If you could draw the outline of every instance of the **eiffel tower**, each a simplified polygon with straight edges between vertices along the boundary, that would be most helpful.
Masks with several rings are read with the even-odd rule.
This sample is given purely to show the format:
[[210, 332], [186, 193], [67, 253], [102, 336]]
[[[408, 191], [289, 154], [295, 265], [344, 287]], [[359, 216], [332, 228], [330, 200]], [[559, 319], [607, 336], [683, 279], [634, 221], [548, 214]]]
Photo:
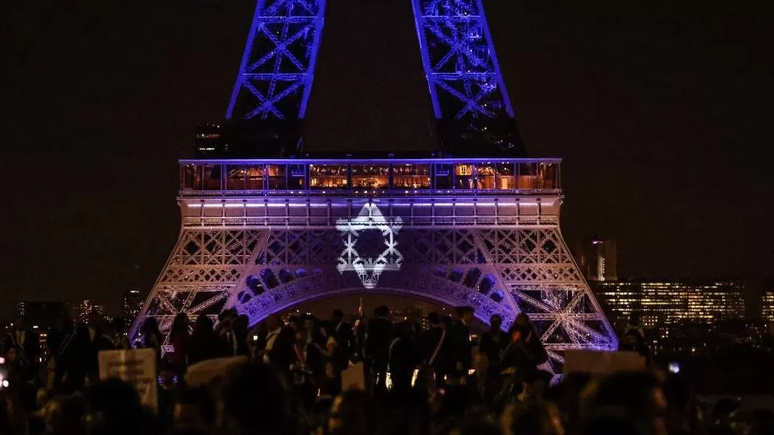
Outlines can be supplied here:
[[449, 306], [473, 306], [477, 317], [487, 323], [493, 314], [501, 315], [507, 328], [519, 313], [526, 313], [542, 336], [553, 373], [561, 373], [565, 351], [576, 349], [617, 349], [617, 338], [564, 242], [558, 223], [563, 199], [559, 158], [526, 158], [515, 126], [514, 112], [504, 84], [481, 0], [411, 0], [418, 42], [439, 138], [438, 151], [418, 158], [399, 158], [386, 154], [376, 158], [313, 156], [304, 152], [299, 131], [312, 91], [315, 66], [325, 22], [326, 0], [259, 0], [227, 114], [229, 139], [219, 143], [216, 157], [180, 161], [181, 183], [179, 196], [182, 224], [179, 239], [132, 328], [133, 337], [147, 317], [156, 318], [163, 332], [167, 332], [175, 315], [185, 312], [192, 320], [202, 313], [214, 317], [225, 308], [234, 308], [255, 324], [269, 315], [318, 298], [374, 293], [410, 296]]

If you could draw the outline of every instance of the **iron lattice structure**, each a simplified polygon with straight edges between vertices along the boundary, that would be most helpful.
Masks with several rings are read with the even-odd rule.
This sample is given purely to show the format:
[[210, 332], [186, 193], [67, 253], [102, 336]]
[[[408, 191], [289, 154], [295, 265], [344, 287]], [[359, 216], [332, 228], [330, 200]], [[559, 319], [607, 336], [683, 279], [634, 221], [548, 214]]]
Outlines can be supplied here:
[[[182, 227], [179, 239], [130, 332], [136, 338], [141, 323], [153, 316], [166, 334], [175, 316], [183, 312], [192, 320], [202, 314], [215, 318], [225, 308], [235, 308], [253, 324], [272, 314], [318, 298], [367, 292], [407, 295], [449, 306], [473, 305], [476, 317], [487, 323], [493, 314], [499, 314], [508, 328], [518, 313], [526, 313], [537, 328], [549, 354], [553, 373], [561, 373], [564, 352], [573, 349], [617, 349], [617, 338], [569, 252], [559, 229], [559, 212], [562, 199], [558, 159], [469, 159], [359, 160], [350, 158], [337, 160], [219, 160], [182, 161], [180, 197]], [[302, 120], [312, 85], [314, 66], [323, 27], [325, 0], [259, 0], [227, 115], [227, 119]], [[513, 110], [504, 85], [480, 0], [412, 0], [421, 52], [436, 117], [448, 119], [513, 118]]]
[[[364, 162], [349, 159], [338, 161], [263, 160], [237, 161], [183, 161], [183, 184], [179, 201], [183, 218], [181, 235], [132, 330], [134, 335], [146, 317], [155, 317], [164, 331], [168, 330], [175, 315], [185, 312], [192, 320], [202, 313], [214, 317], [225, 308], [233, 307], [250, 318], [251, 324], [301, 303], [332, 296], [370, 292], [407, 295], [449, 306], [473, 305], [476, 316], [486, 323], [493, 314], [501, 315], [507, 328], [518, 313], [526, 313], [542, 335], [555, 373], [560, 373], [564, 350], [573, 349], [617, 349], [617, 339], [564, 242], [559, 227], [559, 212], [562, 196], [558, 181], [558, 161], [514, 159], [496, 164], [503, 175], [494, 187], [486, 181], [492, 164], [448, 159]], [[369, 166], [375, 174], [386, 174], [381, 189], [359, 189], [352, 186]], [[427, 167], [429, 176], [417, 177], [430, 184], [405, 186], [405, 168]], [[322, 182], [334, 176], [324, 168], [345, 168], [342, 176], [349, 182], [332, 188]], [[482, 181], [473, 187], [460, 183], [468, 178], [467, 173]], [[448, 178], [454, 188], [442, 188]]]
[[230, 103], [226, 115], [226, 119], [303, 119], [311, 90], [315, 64], [324, 22], [326, 0], [258, 0], [257, 6]]
[[421, 54], [436, 118], [447, 118], [460, 119], [467, 116], [492, 118], [506, 116], [514, 119], [514, 112], [502, 76], [481, 0], [412, 0]]
[[[326, 0], [259, 0], [227, 113], [226, 119], [303, 119], [312, 87], [315, 65], [323, 29]], [[460, 119], [467, 116], [492, 118], [504, 116], [514, 119], [514, 112], [503, 80], [481, 0], [412, 0], [420, 51], [436, 118]]]

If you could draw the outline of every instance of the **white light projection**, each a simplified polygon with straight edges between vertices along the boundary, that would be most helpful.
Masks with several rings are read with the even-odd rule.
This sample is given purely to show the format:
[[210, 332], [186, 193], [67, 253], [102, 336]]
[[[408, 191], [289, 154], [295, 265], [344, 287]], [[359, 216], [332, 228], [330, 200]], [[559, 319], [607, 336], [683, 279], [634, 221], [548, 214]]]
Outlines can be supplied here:
[[[337, 221], [336, 228], [342, 235], [345, 248], [340, 257], [337, 269], [341, 274], [348, 271], [355, 271], [366, 289], [375, 288], [382, 273], [386, 271], [397, 271], [401, 269], [403, 256], [397, 249], [398, 242], [394, 238], [403, 226], [402, 218], [398, 217], [388, 222], [375, 203], [368, 201], [361, 209], [357, 217], [353, 219], [341, 219]], [[376, 237], [368, 237], [368, 235], [376, 235]]]

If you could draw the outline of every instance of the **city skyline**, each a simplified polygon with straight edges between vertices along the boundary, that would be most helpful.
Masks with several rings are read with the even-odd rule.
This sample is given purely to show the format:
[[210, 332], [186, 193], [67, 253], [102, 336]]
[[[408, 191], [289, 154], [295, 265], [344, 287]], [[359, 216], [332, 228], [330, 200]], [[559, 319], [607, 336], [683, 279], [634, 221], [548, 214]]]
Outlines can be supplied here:
[[[772, 261], [772, 234], [755, 232], [755, 223], [772, 214], [771, 201], [760, 201], [773, 186], [767, 171], [772, 159], [764, 146], [772, 137], [765, 121], [772, 111], [771, 59], [765, 56], [764, 29], [756, 11], [736, 6], [698, 4], [634, 6], [638, 12], [598, 4], [561, 6], [520, 2], [486, 2], [494, 38], [525, 142], [532, 155], [564, 157], [565, 200], [563, 224], [567, 241], [600, 229], [619, 241], [620, 276], [766, 276]], [[80, 14], [33, 4], [12, 4], [3, 40], [11, 41], [11, 67], [1, 73], [12, 86], [4, 96], [9, 164], [3, 178], [15, 187], [5, 191], [2, 224], [6, 231], [0, 269], [5, 281], [0, 301], [9, 303], [31, 294], [37, 299], [95, 298], [114, 305], [129, 286], [149, 290], [177, 234], [179, 217], [172, 199], [177, 189], [176, 159], [193, 155], [192, 137], [197, 125], [222, 119], [254, 5], [213, 3], [194, 5], [156, 5], [152, 15], [139, 3], [124, 11], [121, 6], [97, 4]], [[360, 53], [375, 52], [371, 70], [394, 64], [379, 78], [387, 84], [420, 67], [418, 61], [399, 61], [405, 52], [357, 35], [347, 44], [339, 30], [348, 18], [331, 12], [324, 39], [343, 44], [340, 56], [321, 61], [320, 70], [334, 77], [337, 60]], [[397, 113], [408, 100], [414, 108], [430, 102], [399, 95], [393, 106], [383, 108], [389, 125], [403, 125]], [[383, 95], [371, 84], [355, 77], [353, 95]], [[315, 83], [321, 95], [332, 95], [347, 77]], [[357, 125], [353, 108], [335, 111], [335, 105], [317, 109], [337, 114]], [[60, 71], [57, 85], [45, 79], [50, 64]], [[726, 213], [733, 213], [739, 229], [731, 231]], [[126, 16], [146, 23], [141, 29], [127, 24]], [[420, 129], [415, 121], [406, 124], [407, 135]], [[36, 116], [42, 106], [57, 116]], [[398, 36], [410, 44], [415, 32]], [[373, 135], [351, 145], [380, 140]], [[725, 44], [697, 43], [722, 38]], [[54, 283], [46, 284], [40, 267]]]
[[[656, 276], [617, 276], [617, 243], [615, 239], [599, 237], [596, 230], [591, 237], [584, 237], [575, 241], [572, 254], [581, 271], [595, 295], [603, 305], [611, 323], [619, 322], [628, 317], [630, 311], [638, 311], [645, 317], [644, 326], [653, 327], [664, 319], [661, 311], [655, 312], [651, 308], [658, 308], [659, 301], [653, 305], [637, 302], [636, 306], [630, 304], [635, 299], [624, 299], [638, 293], [638, 298], [644, 297], [650, 287], [667, 287], [672, 296], [660, 295], [665, 301], [674, 299], [674, 307], [666, 308], [680, 318], [689, 315], [681, 312], [680, 304], [687, 303], [685, 289], [693, 289], [693, 298], [700, 297], [709, 300], [713, 298], [712, 290], [720, 286], [740, 286], [737, 290], [741, 300], [729, 305], [710, 304], [717, 313], [732, 311], [743, 314], [735, 318], [774, 321], [774, 277], [751, 279], [739, 276], [674, 277]], [[113, 301], [109, 298], [91, 298], [67, 300], [59, 299], [48, 300], [37, 298], [21, 300], [7, 306], [5, 311], [0, 311], [0, 319], [11, 320], [17, 316], [25, 303], [62, 304], [73, 307], [85, 304], [97, 306], [102, 314], [111, 318], [134, 319], [148, 296], [148, 289], [129, 288], [120, 292], [121, 300]], [[330, 311], [339, 303], [344, 303], [346, 313], [353, 314], [358, 303], [358, 297], [333, 295], [313, 302], [306, 302], [286, 311], [307, 310], [318, 314]], [[367, 300], [370, 307], [383, 304], [392, 307], [408, 306], [411, 298], [377, 293], [360, 296], [360, 302]], [[421, 299], [412, 299], [418, 304], [428, 304]], [[596, 255], [600, 257], [588, 260], [582, 257]], [[607, 243], [607, 249], [599, 248]], [[708, 290], [706, 297], [701, 294]], [[599, 269], [600, 259], [603, 266]]]

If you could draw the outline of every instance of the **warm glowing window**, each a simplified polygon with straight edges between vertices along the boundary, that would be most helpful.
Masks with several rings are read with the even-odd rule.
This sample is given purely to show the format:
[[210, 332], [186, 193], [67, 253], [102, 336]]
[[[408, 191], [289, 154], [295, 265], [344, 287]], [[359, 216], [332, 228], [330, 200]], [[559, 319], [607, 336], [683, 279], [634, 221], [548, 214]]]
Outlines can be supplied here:
[[541, 188], [542, 184], [540, 179], [538, 165], [534, 163], [520, 163], [517, 165], [518, 171], [517, 175], [518, 179], [517, 183], [518, 189], [536, 189]]
[[262, 190], [264, 187], [264, 165], [251, 165], [244, 167], [245, 175], [245, 185], [247, 190]]
[[397, 189], [425, 189], [430, 188], [430, 176], [429, 165], [425, 164], [401, 164], [393, 166], [393, 186]]
[[246, 183], [247, 168], [245, 166], [241, 166], [228, 165], [226, 168], [226, 190], [244, 190]]
[[384, 189], [388, 187], [389, 173], [389, 165], [351, 165], [352, 189]]
[[539, 166], [540, 172], [540, 176], [542, 180], [543, 188], [550, 189], [559, 188], [558, 171], [558, 165], [550, 163], [541, 163]]
[[506, 190], [515, 188], [514, 168], [512, 164], [504, 163], [493, 163], [488, 162], [476, 166], [476, 184], [478, 189], [491, 190]]
[[276, 190], [282, 190], [287, 189], [287, 169], [286, 165], [266, 165], [266, 172], [268, 176], [268, 185], [269, 189]]
[[456, 184], [456, 188], [461, 189], [467, 190], [476, 188], [474, 176], [475, 172], [475, 166], [471, 164], [458, 164], [455, 166]]
[[309, 165], [310, 179], [310, 187], [317, 190], [334, 189], [344, 189], [348, 188], [348, 174], [347, 165]]

